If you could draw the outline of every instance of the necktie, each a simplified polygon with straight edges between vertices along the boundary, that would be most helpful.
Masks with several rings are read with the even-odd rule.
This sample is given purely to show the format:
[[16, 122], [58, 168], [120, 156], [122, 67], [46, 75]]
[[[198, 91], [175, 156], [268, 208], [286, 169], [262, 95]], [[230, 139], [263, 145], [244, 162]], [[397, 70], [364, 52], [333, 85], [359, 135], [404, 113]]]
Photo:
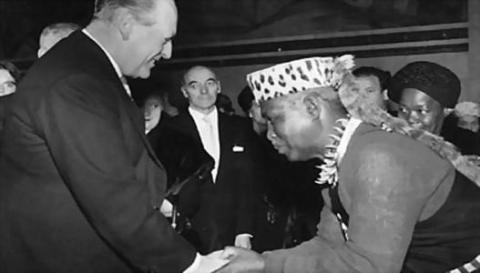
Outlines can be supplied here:
[[213, 182], [216, 178], [219, 156], [219, 148], [217, 144], [216, 137], [212, 120], [208, 116], [204, 116], [202, 120], [204, 121], [205, 125], [205, 137], [204, 142], [203, 144], [206, 151], [213, 157], [215, 161], [215, 165], [213, 170], [212, 171]]

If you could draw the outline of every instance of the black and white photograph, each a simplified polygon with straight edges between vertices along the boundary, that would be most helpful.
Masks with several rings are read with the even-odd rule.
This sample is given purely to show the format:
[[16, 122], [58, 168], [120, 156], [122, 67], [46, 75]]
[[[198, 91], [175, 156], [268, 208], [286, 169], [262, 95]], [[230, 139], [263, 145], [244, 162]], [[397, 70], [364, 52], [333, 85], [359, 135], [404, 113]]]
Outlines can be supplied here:
[[0, 0], [0, 273], [461, 273], [480, 273], [480, 0]]

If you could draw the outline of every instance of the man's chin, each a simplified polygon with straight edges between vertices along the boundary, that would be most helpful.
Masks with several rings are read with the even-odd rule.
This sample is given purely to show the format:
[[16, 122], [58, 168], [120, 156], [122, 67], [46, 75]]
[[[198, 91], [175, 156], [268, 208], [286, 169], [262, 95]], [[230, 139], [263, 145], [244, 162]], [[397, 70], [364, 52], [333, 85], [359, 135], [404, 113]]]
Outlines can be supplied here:
[[296, 153], [288, 152], [280, 153], [279, 151], [279, 153], [284, 155], [288, 160], [289, 161], [293, 162], [298, 161], [302, 161], [304, 160], [300, 155]]
[[150, 77], [151, 73], [150, 69], [144, 68], [142, 69], [140, 69], [140, 70], [133, 73], [130, 73], [130, 75], [127, 74], [126, 76], [128, 76], [132, 78], [148, 79]]

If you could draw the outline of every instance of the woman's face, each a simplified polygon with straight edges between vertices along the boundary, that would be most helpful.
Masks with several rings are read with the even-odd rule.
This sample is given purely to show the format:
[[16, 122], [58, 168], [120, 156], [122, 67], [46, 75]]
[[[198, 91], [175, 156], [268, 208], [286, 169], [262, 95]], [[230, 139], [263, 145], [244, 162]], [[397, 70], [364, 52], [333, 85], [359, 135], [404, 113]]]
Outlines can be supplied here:
[[465, 129], [470, 130], [473, 132], [478, 132], [480, 128], [480, 126], [479, 117], [472, 115], [464, 115], [466, 116], [459, 117], [458, 124], [458, 126]]
[[5, 96], [14, 93], [16, 90], [16, 84], [15, 80], [8, 70], [4, 69], [0, 69], [0, 96]]

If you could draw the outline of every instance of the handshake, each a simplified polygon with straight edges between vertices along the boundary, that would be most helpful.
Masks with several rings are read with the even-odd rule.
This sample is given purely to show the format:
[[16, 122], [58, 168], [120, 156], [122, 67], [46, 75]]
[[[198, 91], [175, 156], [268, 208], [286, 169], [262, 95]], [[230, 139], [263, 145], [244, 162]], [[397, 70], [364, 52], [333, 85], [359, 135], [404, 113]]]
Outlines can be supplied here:
[[265, 271], [265, 265], [264, 258], [259, 254], [254, 251], [240, 247], [232, 247], [228, 246], [223, 250], [216, 251], [202, 257], [197, 271], [195, 272], [202, 273], [212, 272], [219, 273], [260, 273]]

